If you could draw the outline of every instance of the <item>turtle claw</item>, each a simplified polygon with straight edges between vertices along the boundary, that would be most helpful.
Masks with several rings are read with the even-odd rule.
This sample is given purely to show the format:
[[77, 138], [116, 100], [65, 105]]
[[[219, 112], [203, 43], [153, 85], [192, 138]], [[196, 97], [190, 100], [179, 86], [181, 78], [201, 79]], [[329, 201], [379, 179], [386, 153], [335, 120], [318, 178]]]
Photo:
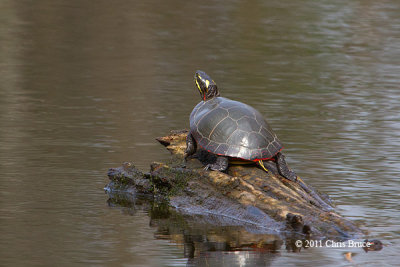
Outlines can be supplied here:
[[190, 159], [191, 155], [190, 155], [187, 153], [185, 153], [184, 156], [184, 161], [188, 161], [186, 160]]
[[211, 164], [207, 164], [204, 168], [204, 170], [211, 170], [224, 172], [227, 170], [228, 166], [228, 158], [226, 157], [221, 156], [219, 157], [218, 157], [215, 163]]

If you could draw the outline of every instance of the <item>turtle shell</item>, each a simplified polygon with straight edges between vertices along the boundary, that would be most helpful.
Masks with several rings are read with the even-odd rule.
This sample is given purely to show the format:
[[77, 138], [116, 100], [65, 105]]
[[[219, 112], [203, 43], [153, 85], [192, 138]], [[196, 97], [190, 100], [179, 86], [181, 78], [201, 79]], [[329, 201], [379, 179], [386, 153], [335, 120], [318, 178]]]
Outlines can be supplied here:
[[250, 106], [240, 102], [221, 97], [214, 97], [212, 99], [198, 103], [190, 115], [190, 127], [191, 133], [198, 145], [212, 153], [252, 161], [264, 160], [272, 158], [283, 148], [281, 143], [271, 128], [260, 113]]

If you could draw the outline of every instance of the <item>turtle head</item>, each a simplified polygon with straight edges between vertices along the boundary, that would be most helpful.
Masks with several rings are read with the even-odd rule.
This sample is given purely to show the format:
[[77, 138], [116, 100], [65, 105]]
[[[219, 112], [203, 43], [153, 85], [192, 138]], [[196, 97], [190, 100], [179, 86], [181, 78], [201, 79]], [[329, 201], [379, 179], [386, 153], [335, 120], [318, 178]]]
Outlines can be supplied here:
[[214, 97], [219, 96], [219, 94], [216, 83], [204, 72], [199, 70], [195, 72], [194, 80], [196, 85], [200, 93], [202, 99], [205, 101]]

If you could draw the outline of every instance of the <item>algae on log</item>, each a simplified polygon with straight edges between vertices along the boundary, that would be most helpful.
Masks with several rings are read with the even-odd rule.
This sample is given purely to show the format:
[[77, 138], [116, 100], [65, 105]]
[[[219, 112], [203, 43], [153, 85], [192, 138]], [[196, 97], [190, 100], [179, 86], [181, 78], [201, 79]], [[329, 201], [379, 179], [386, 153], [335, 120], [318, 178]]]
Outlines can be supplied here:
[[274, 162], [265, 162], [265, 167], [270, 171], [267, 173], [255, 165], [231, 165], [226, 173], [204, 170], [204, 164], [213, 162], [217, 157], [205, 151], [199, 150], [192, 159], [184, 160], [184, 153], [186, 146], [186, 130], [174, 131], [167, 136], [156, 139], [169, 150], [173, 156], [169, 163], [153, 163], [149, 173], [143, 173], [136, 169], [132, 163], [125, 163], [122, 167], [109, 169], [108, 175], [111, 180], [108, 188], [123, 190], [133, 190], [138, 193], [151, 194], [156, 197], [167, 198], [170, 206], [183, 213], [219, 216], [225, 217], [242, 222], [244, 224], [253, 224], [257, 229], [272, 230], [278, 232], [293, 232], [316, 238], [346, 239], [356, 237], [361, 231], [356, 225], [342, 217], [333, 210], [329, 197], [318, 192], [308, 185], [290, 181], [280, 176]]

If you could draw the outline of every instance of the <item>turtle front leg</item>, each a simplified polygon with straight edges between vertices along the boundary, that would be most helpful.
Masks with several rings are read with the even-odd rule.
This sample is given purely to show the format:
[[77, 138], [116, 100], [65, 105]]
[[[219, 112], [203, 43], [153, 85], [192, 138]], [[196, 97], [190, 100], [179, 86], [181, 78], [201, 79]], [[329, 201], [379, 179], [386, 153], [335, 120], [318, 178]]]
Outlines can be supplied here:
[[197, 145], [195, 140], [191, 134], [190, 132], [189, 132], [186, 139], [186, 145], [185, 156], [185, 160], [196, 152], [197, 148]]
[[212, 170], [224, 172], [225, 171], [228, 169], [229, 162], [228, 158], [223, 156], [218, 156], [217, 159], [215, 163], [206, 165], [205, 170], [211, 169]]
[[292, 181], [296, 181], [297, 180], [297, 176], [296, 173], [289, 168], [285, 160], [285, 156], [281, 153], [279, 152], [276, 156], [277, 165], [279, 174], [285, 178]]

